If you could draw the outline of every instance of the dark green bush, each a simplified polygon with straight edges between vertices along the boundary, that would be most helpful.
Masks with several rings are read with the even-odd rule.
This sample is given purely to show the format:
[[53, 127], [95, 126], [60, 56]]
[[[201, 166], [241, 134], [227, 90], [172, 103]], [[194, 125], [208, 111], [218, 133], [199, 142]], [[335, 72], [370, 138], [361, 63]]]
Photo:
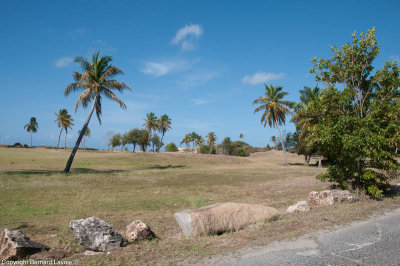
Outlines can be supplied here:
[[174, 152], [178, 151], [178, 149], [176, 145], [172, 142], [168, 144], [165, 146], [165, 151], [168, 152]]

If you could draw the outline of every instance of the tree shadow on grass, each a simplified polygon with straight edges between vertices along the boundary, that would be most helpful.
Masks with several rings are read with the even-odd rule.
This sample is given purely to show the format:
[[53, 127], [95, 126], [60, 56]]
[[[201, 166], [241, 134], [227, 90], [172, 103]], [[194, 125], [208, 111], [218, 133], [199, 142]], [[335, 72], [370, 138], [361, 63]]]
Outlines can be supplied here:
[[148, 167], [145, 168], [148, 169], [159, 169], [163, 170], [168, 169], [185, 168], [187, 166], [181, 165], [168, 165], [164, 166], [156, 164]]
[[130, 171], [132, 170], [99, 170], [88, 168], [72, 168], [70, 172], [71, 173], [65, 173], [61, 170], [58, 171], [54, 170], [25, 170], [19, 171], [21, 170], [12, 171], [8, 171], [0, 172], [0, 174], [15, 175], [43, 175], [48, 176], [58, 174], [67, 174], [65, 175], [72, 174], [92, 173], [105, 174], [120, 173]]

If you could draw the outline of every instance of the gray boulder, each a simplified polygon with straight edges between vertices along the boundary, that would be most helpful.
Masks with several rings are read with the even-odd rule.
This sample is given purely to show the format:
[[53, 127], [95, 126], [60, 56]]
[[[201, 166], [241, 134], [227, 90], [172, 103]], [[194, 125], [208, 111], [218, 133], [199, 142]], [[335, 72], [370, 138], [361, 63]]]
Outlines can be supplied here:
[[357, 195], [346, 190], [341, 190], [335, 189], [333, 190], [329, 190], [318, 192], [314, 191], [309, 193], [309, 203], [313, 206], [323, 206], [332, 205], [336, 203], [350, 203], [355, 202], [359, 200], [359, 198]]
[[78, 242], [82, 246], [89, 250], [96, 251], [107, 252], [126, 246], [128, 241], [124, 238], [109, 225], [104, 221], [98, 218], [94, 217], [90, 217], [85, 219], [75, 220], [70, 221], [70, 226], [73, 232], [74, 237]]
[[29, 238], [22, 234], [22, 232], [18, 230], [11, 230], [5, 229], [0, 235], [0, 260], [19, 260], [33, 254], [47, 250], [49, 250], [49, 247], [39, 243], [31, 241]]
[[301, 212], [305, 212], [311, 210], [311, 208], [310, 204], [306, 201], [300, 201], [293, 205], [288, 207], [286, 211], [286, 213]]
[[175, 213], [175, 218], [179, 225], [184, 235], [188, 236], [211, 235], [241, 229], [249, 225], [262, 221], [273, 219], [279, 216], [279, 212], [275, 209], [261, 204], [254, 204], [234, 203], [229, 202], [225, 203], [220, 203], [203, 207], [198, 209], [191, 210], [187, 210]]
[[126, 227], [126, 236], [129, 242], [132, 243], [140, 240], [144, 240], [146, 239], [150, 240], [156, 237], [155, 236], [155, 235], [151, 228], [146, 225], [146, 224], [139, 220], [135, 220], [137, 221], [134, 221]]

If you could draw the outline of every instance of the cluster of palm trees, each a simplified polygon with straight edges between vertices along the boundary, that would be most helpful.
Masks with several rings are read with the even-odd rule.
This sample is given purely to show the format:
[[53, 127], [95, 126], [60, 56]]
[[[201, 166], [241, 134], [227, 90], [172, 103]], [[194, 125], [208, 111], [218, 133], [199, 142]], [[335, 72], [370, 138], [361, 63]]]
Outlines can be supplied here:
[[72, 124], [73, 119], [66, 109], [60, 109], [58, 113], [55, 113], [56, 117], [57, 117], [55, 121], [60, 129], [61, 129], [59, 135], [58, 142], [56, 148], [57, 151], [60, 141], [61, 135], [63, 130], [65, 130], [65, 136], [64, 145], [64, 149], [66, 149], [66, 143], [68, 131], [68, 128], [72, 129], [73, 123]]
[[[192, 132], [185, 135], [180, 144], [180, 145], [185, 144], [188, 150], [189, 150], [190, 145], [192, 142], [192, 146], [191, 151], [194, 152], [196, 151], [196, 147], [200, 148], [204, 145], [204, 141], [203, 137], [195, 132]], [[209, 132], [207, 136], [206, 135], [207, 140], [207, 144], [210, 148], [210, 154], [212, 149], [214, 147], [217, 139], [216, 136], [214, 132]]]

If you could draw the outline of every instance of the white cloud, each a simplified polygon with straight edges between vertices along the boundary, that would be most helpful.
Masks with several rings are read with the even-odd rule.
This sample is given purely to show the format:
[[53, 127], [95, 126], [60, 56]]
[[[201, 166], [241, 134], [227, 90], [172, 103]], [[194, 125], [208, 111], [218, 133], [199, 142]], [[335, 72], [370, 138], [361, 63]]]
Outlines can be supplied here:
[[191, 25], [186, 25], [178, 30], [174, 38], [172, 39], [171, 44], [180, 45], [182, 50], [185, 51], [193, 50], [195, 49], [195, 45], [194, 41], [198, 39], [203, 34], [203, 30], [201, 26], [197, 24], [189, 24]]
[[189, 100], [195, 105], [201, 105], [206, 104], [210, 102], [210, 100], [203, 98], [197, 98]]
[[175, 64], [171, 62], [165, 62], [161, 63], [153, 62], [147, 62], [146, 64], [145, 62], [145, 67], [142, 69], [141, 70], [143, 73], [155, 76], [155, 77], [159, 77], [164, 75], [171, 71], [174, 68]]
[[55, 62], [55, 66], [58, 68], [61, 68], [66, 66], [72, 63], [73, 62], [73, 58], [71, 57], [63, 57], [59, 59]]
[[251, 76], [249, 74], [242, 78], [242, 83], [251, 84], [256, 85], [254, 84], [264, 83], [269, 81], [278, 79], [282, 78], [285, 74], [283, 73], [275, 74], [277, 73], [258, 72]]
[[202, 85], [208, 82], [209, 81], [214, 79], [220, 76], [221, 70], [215, 70], [204, 69], [189, 73], [185, 73], [182, 75], [182, 79], [176, 81], [180, 86], [187, 87], [194, 87]]
[[141, 72], [158, 77], [171, 73], [181, 72], [186, 70], [190, 68], [200, 60], [198, 59], [197, 59], [192, 62], [188, 62], [183, 60], [173, 60], [169, 61], [153, 62], [146, 62], [141, 70]]

